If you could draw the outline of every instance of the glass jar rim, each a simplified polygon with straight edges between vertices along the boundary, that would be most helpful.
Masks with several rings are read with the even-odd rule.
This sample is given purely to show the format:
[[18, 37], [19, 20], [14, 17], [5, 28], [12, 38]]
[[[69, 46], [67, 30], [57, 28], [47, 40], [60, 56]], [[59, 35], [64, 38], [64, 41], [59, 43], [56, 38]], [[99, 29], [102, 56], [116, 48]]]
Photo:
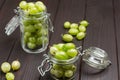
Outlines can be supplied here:
[[[51, 14], [47, 13], [47, 11], [43, 11], [45, 12], [41, 12], [34, 14], [33, 14], [29, 16], [33, 16], [42, 15], [40, 17], [36, 17], [34, 18], [41, 19], [42, 19], [46, 17], [49, 17], [50, 15]], [[15, 14], [16, 12], [19, 16], [23, 15], [21, 16], [27, 19], [31, 18], [29, 17], [25, 17], [25, 13], [24, 10], [23, 10], [19, 7], [18, 6], [16, 10], [15, 8]]]
[[79, 55], [80, 53], [76, 56], [67, 60], [59, 60], [55, 58], [49, 53], [48, 54], [51, 62], [57, 64], [62, 64], [60, 65], [64, 64], [62, 65], [67, 64], [65, 65], [70, 64], [71, 64], [75, 62], [79, 59]]
[[95, 51], [99, 51], [99, 52], [104, 54], [102, 55], [97, 54], [93, 53], [95, 54], [89, 54], [95, 56], [96, 57], [103, 58], [107, 58], [108, 57], [108, 53], [107, 55], [106, 51], [104, 51], [104, 50], [97, 47], [91, 47], [83, 51], [83, 52], [85, 55], [88, 50], [90, 53]]

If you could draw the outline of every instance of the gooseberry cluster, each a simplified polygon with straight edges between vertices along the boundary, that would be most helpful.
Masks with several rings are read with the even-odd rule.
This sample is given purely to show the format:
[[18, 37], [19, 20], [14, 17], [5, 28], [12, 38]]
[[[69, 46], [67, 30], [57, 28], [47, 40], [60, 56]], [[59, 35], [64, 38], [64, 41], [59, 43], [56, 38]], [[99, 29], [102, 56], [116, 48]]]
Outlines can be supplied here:
[[77, 56], [78, 52], [74, 43], [61, 43], [57, 44], [54, 44], [54, 45], [50, 47], [50, 54], [55, 58], [59, 60], [67, 60], [73, 58]]
[[63, 80], [71, 79], [75, 73], [76, 69], [76, 66], [74, 64], [62, 65], [57, 64], [53, 64], [53, 66], [51, 70], [50, 71], [50, 72], [55, 78], [60, 79], [65, 79]]
[[[54, 44], [54, 45], [50, 47], [50, 52], [51, 56], [59, 61], [63, 60], [66, 61], [72, 59], [78, 55], [78, 52], [74, 43], [57, 43], [59, 44]], [[53, 76], [54, 77], [58, 79], [64, 79], [64, 80], [72, 78], [76, 70], [76, 65], [74, 63], [70, 63], [70, 65], [68, 61], [67, 63], [69, 64], [64, 64], [64, 61], [61, 66], [58, 61], [58, 63], [53, 63], [53, 66], [51, 70], [50, 71], [50, 72]]]
[[22, 1], [19, 3], [19, 7], [23, 10], [25, 10], [23, 11], [27, 14], [25, 15], [35, 15], [41, 12], [44, 12], [46, 10], [46, 6], [42, 3], [44, 2], [38, 1], [34, 3], [35, 2], [30, 2]]
[[14, 60], [11, 64], [11, 66], [9, 62], [3, 62], [1, 65], [1, 69], [3, 73], [6, 73], [5, 78], [6, 76], [6, 80], [14, 80], [15, 79], [15, 75], [11, 72], [10, 73], [11, 68], [13, 71], [20, 69], [21, 64], [20, 63], [18, 60]]
[[89, 23], [87, 22], [89, 21], [83, 20], [79, 23], [81, 24], [74, 23], [70, 23], [69, 21], [66, 21], [64, 24], [64, 28], [69, 29], [68, 32], [69, 33], [64, 34], [62, 37], [63, 41], [68, 42], [74, 41], [73, 40], [73, 36], [76, 36], [77, 40], [81, 40], [85, 38], [86, 34], [86, 29]]
[[34, 3], [32, 2], [21, 1], [19, 5], [19, 6], [23, 13], [20, 14], [23, 15], [22, 19], [22, 23], [21, 21], [24, 30], [23, 33], [23, 42], [27, 48], [33, 50], [33, 49], [37, 49], [41, 47], [42, 47], [43, 42], [45, 45], [48, 41], [48, 31], [47, 27], [48, 27], [46, 23], [46, 6], [42, 3], [44, 2], [38, 1]]

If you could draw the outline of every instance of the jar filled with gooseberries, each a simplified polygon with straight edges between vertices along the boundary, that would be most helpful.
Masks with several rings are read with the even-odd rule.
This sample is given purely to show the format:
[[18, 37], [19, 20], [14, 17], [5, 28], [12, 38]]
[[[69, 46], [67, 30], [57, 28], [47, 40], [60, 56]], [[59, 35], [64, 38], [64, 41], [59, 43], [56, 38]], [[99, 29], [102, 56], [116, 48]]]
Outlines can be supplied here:
[[21, 43], [23, 50], [27, 52], [28, 53], [40, 53], [44, 51], [47, 47], [49, 43], [49, 30], [53, 31], [53, 27], [51, 21], [49, 17], [50, 17], [50, 14], [48, 13], [47, 12], [46, 6], [40, 1], [35, 2], [31, 2], [21, 1], [19, 5], [19, 7], [16, 7], [18, 8], [14, 10], [16, 14], [10, 21], [7, 25], [5, 29], [6, 29], [6, 30], [5, 34], [10, 35], [19, 25], [20, 27]]
[[[51, 76], [54, 80], [71, 80], [75, 79], [76, 74], [77, 70], [77, 62], [79, 58], [80, 53], [79, 53], [78, 49], [76, 49], [74, 44], [72, 43], [68, 43], [64, 44], [62, 43], [58, 43], [60, 44], [56, 44], [51, 47], [49, 52], [47, 56], [47, 54], [44, 54], [45, 58], [42, 62], [40, 66], [38, 68], [39, 73], [40, 71], [41, 77], [42, 75], [43, 77], [48, 70]], [[46, 65], [47, 67], [47, 68], [45, 67]], [[48, 65], [45, 64], [47, 63]]]

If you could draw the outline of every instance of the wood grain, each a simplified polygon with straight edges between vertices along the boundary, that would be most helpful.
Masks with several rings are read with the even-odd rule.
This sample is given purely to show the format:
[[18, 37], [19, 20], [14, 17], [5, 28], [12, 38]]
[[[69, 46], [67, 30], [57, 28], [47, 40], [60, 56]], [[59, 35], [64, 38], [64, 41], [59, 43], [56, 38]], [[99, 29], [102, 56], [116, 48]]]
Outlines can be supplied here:
[[3, 6], [6, 0], [0, 0], [0, 11]]
[[[5, 61], [8, 61], [9, 55], [10, 57], [11, 52], [13, 49], [15, 42], [16, 39], [15, 36], [18, 36], [14, 34], [9, 37], [5, 34], [5, 29], [4, 29], [9, 20], [14, 16], [12, 15], [16, 15], [13, 13], [13, 9], [16, 7], [17, 3], [21, 0], [15, 0], [11, 2], [12, 1], [7, 1], [3, 0], [5, 1], [1, 0], [0, 5], [1, 5], [0, 8], [1, 6], [0, 11], [0, 54], [1, 52], [0, 60], [0, 64]], [[1, 71], [1, 75], [0, 79], [2, 80], [4, 77], [4, 75]], [[14, 4], [16, 5], [13, 5]]]
[[[66, 29], [62, 28], [65, 21], [68, 21], [77, 23], [82, 20], [85, 19], [90, 23], [88, 27], [87, 28], [87, 35], [85, 39], [80, 41], [77, 41], [74, 37], [74, 41], [72, 41], [76, 44], [77, 48], [78, 46], [82, 46], [84, 50], [92, 46], [95, 46], [105, 50], [107, 52], [112, 63], [112, 65], [106, 69], [102, 71], [97, 70], [92, 68], [86, 64], [81, 60], [81, 57], [78, 61], [78, 69], [75, 78], [75, 80], [119, 80], [120, 78], [120, 58], [119, 60], [120, 54], [120, 21], [120, 0], [41, 0], [47, 7], [48, 12], [52, 15], [50, 17], [54, 26], [54, 33], [50, 33], [50, 41], [49, 46], [50, 46], [56, 43], [64, 43], [62, 40], [62, 34], [68, 33]], [[15, 14], [13, 11], [18, 5], [21, 0], [0, 0], [0, 64], [1, 66], [2, 62], [7, 61], [11, 63], [12, 61], [17, 59], [21, 62], [21, 66], [20, 70], [12, 72], [15, 74], [15, 80], [53, 80], [48, 72], [44, 77], [40, 76], [40, 75], [37, 69], [37, 68], [41, 63], [43, 59], [44, 59], [43, 54], [48, 54], [49, 50], [49, 48], [45, 51], [39, 54], [29, 54], [24, 51], [21, 47], [20, 38], [20, 31], [18, 27], [9, 37], [5, 33], [5, 27], [8, 22]], [[0, 80], [5, 80], [5, 75], [0, 69]], [[37, 1], [39, 0], [27, 0], [25, 1], [32, 2]]]
[[83, 61], [82, 68], [82, 72], [81, 70], [82, 75], [81, 76], [81, 80], [119, 80], [118, 77], [118, 70], [117, 61], [116, 48], [116, 44], [114, 28], [114, 22], [113, 7], [114, 9], [112, 2], [112, 0], [98, 0], [100, 1], [96, 0], [87, 0], [87, 5], [86, 18], [89, 22], [90, 24], [87, 30], [87, 34], [86, 38], [84, 42], [84, 49], [88, 48], [92, 46], [95, 46], [103, 49], [107, 52], [109, 56], [111, 61], [112, 61], [112, 65], [108, 68], [106, 70], [102, 71], [99, 72], [99, 71], [89, 67], [90, 66], [87, 66]]
[[116, 49], [117, 53], [118, 57], [117, 55], [118, 64], [118, 68], [119, 72], [118, 73], [118, 79], [120, 79], [120, 57], [119, 59], [120, 55], [120, 41], [119, 43], [120, 39], [120, 26], [119, 28], [120, 24], [120, 21], [119, 23], [120, 19], [120, 0], [113, 0], [114, 10], [114, 21], [115, 23], [114, 24], [115, 32], [116, 36], [115, 34], [116, 42]]

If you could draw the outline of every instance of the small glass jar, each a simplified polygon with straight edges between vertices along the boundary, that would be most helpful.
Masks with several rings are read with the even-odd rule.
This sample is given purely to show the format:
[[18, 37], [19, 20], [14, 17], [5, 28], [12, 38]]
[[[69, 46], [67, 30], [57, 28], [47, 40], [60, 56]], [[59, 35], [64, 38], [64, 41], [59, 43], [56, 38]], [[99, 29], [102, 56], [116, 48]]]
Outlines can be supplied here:
[[[78, 68], [77, 67], [77, 62], [79, 58], [80, 54], [79, 52], [78, 56], [75, 57], [67, 60], [59, 60], [53, 57], [49, 54], [48, 55], [46, 54], [43, 55], [46, 57], [42, 62], [40, 66], [38, 68], [39, 73], [40, 71], [41, 76], [44, 76], [46, 72], [48, 72], [49, 70], [50, 74], [54, 80], [71, 80], [75, 78], [76, 72]], [[45, 68], [45, 64], [47, 64], [47, 68]]]
[[6, 32], [4, 32], [8, 35], [9, 35], [20, 25], [21, 42], [21, 43], [23, 50], [27, 52], [28, 53], [39, 53], [44, 51], [44, 49], [45, 51], [47, 47], [49, 42], [49, 30], [53, 31], [53, 27], [50, 19], [49, 16], [51, 15], [46, 12], [46, 11], [32, 15], [27, 15], [27, 12], [24, 11], [19, 8], [16, 10], [15, 11], [17, 15], [14, 16], [7, 25], [5, 29], [6, 29]]
[[75, 78], [75, 76], [77, 69], [77, 62], [76, 61], [78, 60], [78, 56], [77, 56], [73, 58], [68, 60], [58, 60], [52, 57], [51, 60], [53, 62], [52, 67], [50, 71], [51, 76], [56, 80], [58, 79], [59, 80], [71, 80]]
[[[44, 53], [45, 58], [42, 62], [40, 66], [38, 66], [38, 70], [42, 77], [43, 76], [44, 76], [46, 72], [48, 72], [49, 71], [53, 79], [58, 80], [73, 80], [75, 77], [78, 65], [77, 66], [77, 61], [81, 56], [82, 58], [82, 60], [87, 64], [95, 69], [103, 70], [104, 69], [108, 67], [111, 63], [111, 62], [108, 58], [108, 57], [107, 53], [103, 50], [99, 48], [95, 47], [91, 47], [89, 48], [82, 51], [84, 52], [80, 52], [78, 49], [79, 54], [75, 57], [67, 60], [59, 60], [53, 57], [52, 55], [48, 54], [49, 55], [45, 54]], [[78, 47], [80, 48], [76, 48], [79, 49], [81, 50], [81, 47]]]

